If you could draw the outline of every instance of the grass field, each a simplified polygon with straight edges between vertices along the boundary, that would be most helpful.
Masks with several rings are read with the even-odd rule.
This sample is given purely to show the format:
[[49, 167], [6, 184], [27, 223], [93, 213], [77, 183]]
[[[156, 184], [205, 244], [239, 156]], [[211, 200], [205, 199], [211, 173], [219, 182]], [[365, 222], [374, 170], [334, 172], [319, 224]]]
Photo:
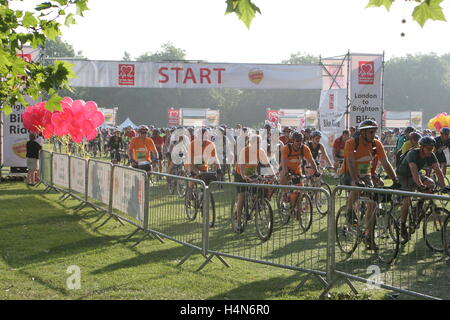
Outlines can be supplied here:
[[[232, 268], [227, 268], [215, 259], [200, 272], [194, 272], [205, 259], [200, 255], [194, 255], [180, 267], [176, 265], [189, 250], [171, 241], [159, 242], [155, 240], [146, 240], [133, 249], [129, 247], [134, 241], [123, 243], [124, 238], [134, 230], [132, 226], [110, 222], [98, 230], [94, 230], [97, 214], [85, 209], [84, 214], [74, 214], [70, 208], [79, 202], [67, 199], [62, 205], [56, 202], [60, 194], [52, 193], [42, 195], [43, 187], [29, 189], [21, 182], [0, 183], [0, 227], [2, 236], [0, 243], [0, 299], [316, 299], [321, 292], [322, 287], [317, 281], [309, 280], [299, 292], [293, 293], [294, 289], [303, 278], [303, 273], [232, 259], [226, 259]], [[364, 298], [381, 299], [385, 297], [384, 291], [367, 291], [363, 289], [358, 297], [348, 294], [347, 286], [333, 290], [332, 298], [360, 299]], [[71, 275], [66, 270], [74, 264], [81, 269], [81, 290], [68, 290], [67, 280]]]

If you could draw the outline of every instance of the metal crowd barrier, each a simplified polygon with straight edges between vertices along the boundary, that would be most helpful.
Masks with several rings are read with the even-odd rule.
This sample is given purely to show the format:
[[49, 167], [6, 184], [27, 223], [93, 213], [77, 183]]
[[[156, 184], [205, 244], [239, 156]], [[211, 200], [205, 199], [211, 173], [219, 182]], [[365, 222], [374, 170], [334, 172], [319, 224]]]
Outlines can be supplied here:
[[[442, 245], [441, 228], [446, 215], [443, 211], [434, 210], [430, 220], [424, 228], [425, 218], [421, 222], [420, 226], [413, 233], [410, 240], [404, 245], [400, 243], [396, 259], [390, 264], [383, 262], [374, 250], [368, 250], [361, 242], [351, 255], [345, 252], [344, 239], [340, 243], [338, 238], [348, 239], [345, 234], [349, 230], [343, 230], [342, 225], [336, 223], [336, 215], [343, 215], [347, 204], [348, 192], [353, 191], [364, 191], [378, 195], [375, 199], [379, 210], [384, 210], [382, 214], [387, 218], [386, 212], [391, 212], [393, 217], [399, 221], [402, 196], [410, 196], [416, 209], [419, 205], [419, 200], [433, 200], [438, 207], [446, 207], [450, 201], [450, 197], [437, 195], [408, 192], [387, 189], [365, 188], [345, 186], [337, 186], [332, 193], [332, 209], [330, 213], [329, 233], [330, 241], [335, 244], [330, 248], [331, 263], [328, 272], [333, 279], [323, 295], [340, 279], [346, 281], [355, 293], [356, 289], [349, 280], [365, 283], [370, 289], [386, 289], [426, 299], [450, 299], [450, 273], [448, 262], [443, 253], [430, 249], [423, 235], [426, 229], [428, 242], [435, 247]], [[386, 221], [376, 221], [380, 226], [375, 236], [385, 239], [380, 242], [383, 247], [387, 242], [385, 252], [392, 254], [395, 249], [393, 238], [396, 238], [395, 232], [391, 231]], [[385, 233], [380, 229], [388, 227]], [[400, 242], [403, 238], [398, 234]]]
[[[311, 207], [313, 212], [310, 227], [305, 229], [308, 223], [307, 215], [300, 217], [294, 215], [282, 214], [277, 203], [282, 196], [282, 191], [293, 191], [310, 194], [313, 199], [318, 193], [325, 197], [326, 201], [330, 206], [330, 196], [326, 190], [319, 188], [272, 185], [268, 184], [213, 182], [209, 187], [210, 194], [214, 197], [216, 205], [216, 221], [213, 228], [209, 228], [207, 245], [209, 253], [222, 256], [308, 273], [296, 289], [297, 291], [311, 276], [315, 278], [325, 287], [327, 283], [326, 279], [327, 259], [327, 217], [319, 213], [313, 202], [309, 204], [303, 203], [303, 207]], [[238, 187], [250, 187], [255, 194], [261, 193], [271, 194], [269, 202], [273, 216], [272, 231], [269, 238], [268, 218], [269, 214], [268, 206], [262, 206], [261, 218], [256, 218], [256, 211], [251, 214], [243, 231], [233, 228], [236, 219], [232, 217], [234, 210]], [[304, 221], [302, 226], [300, 219]]]
[[[108, 214], [108, 218], [102, 225], [112, 218], [120, 222], [125, 221], [137, 227], [128, 239], [141, 230], [145, 234], [135, 245], [150, 236], [162, 242], [163, 237], [192, 249], [180, 262], [180, 266], [194, 253], [200, 253], [206, 260], [197, 270], [201, 270], [215, 256], [228, 267], [224, 258], [233, 258], [307, 273], [296, 290], [312, 277], [320, 282], [324, 288], [322, 298], [342, 279], [356, 294], [361, 284], [375, 288], [390, 290], [422, 298], [433, 299], [450, 299], [450, 281], [448, 260], [443, 253], [430, 249], [423, 235], [423, 220], [407, 244], [399, 245], [396, 259], [389, 263], [381, 261], [378, 252], [366, 248], [360, 243], [351, 254], [342, 251], [342, 231], [336, 223], [336, 216], [344, 217], [343, 211], [350, 191], [365, 191], [376, 196], [376, 207], [399, 220], [400, 200], [405, 196], [411, 196], [417, 208], [420, 200], [433, 200], [437, 207], [446, 207], [450, 202], [450, 197], [385, 189], [373, 189], [345, 186], [337, 186], [331, 195], [322, 188], [222, 182], [216, 181], [207, 185], [201, 180], [153, 172], [148, 175], [143, 171], [91, 159], [83, 166], [83, 159], [55, 153], [41, 152], [40, 160], [42, 183], [48, 187], [55, 187], [63, 191], [84, 196], [82, 207], [87, 205], [105, 211], [96, 221]], [[261, 189], [268, 197], [273, 217], [271, 236], [261, 236], [261, 229], [257, 230], [255, 213], [249, 217], [243, 233], [233, 228], [232, 210], [234, 206], [238, 187], [250, 187], [256, 195]], [[327, 202], [328, 208], [322, 215], [313, 202], [309, 205], [313, 209], [312, 221], [308, 229], [299, 217], [290, 216], [288, 220], [279, 204], [283, 189], [308, 194], [313, 201], [319, 194]], [[441, 223], [447, 213], [436, 210], [425, 229], [430, 243], [437, 245], [442, 240]], [[185, 190], [188, 183], [193, 184], [198, 201], [194, 204], [190, 202], [191, 211], [187, 211]], [[386, 231], [384, 241], [387, 246], [400, 236], [394, 232], [393, 236]], [[383, 232], [376, 228], [378, 237]]]
[[39, 160], [40, 182], [46, 186], [45, 192], [46, 192], [50, 191], [53, 187], [52, 170], [52, 158], [53, 154], [54, 153], [43, 150], [40, 151]]

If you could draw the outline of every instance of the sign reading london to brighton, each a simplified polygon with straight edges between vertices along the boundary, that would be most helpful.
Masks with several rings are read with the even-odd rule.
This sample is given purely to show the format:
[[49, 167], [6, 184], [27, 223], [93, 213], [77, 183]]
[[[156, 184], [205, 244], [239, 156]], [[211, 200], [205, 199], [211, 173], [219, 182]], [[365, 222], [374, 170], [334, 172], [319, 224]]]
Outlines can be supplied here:
[[349, 111], [350, 117], [350, 126], [357, 126], [363, 121], [367, 119], [373, 119], [380, 124], [382, 123], [382, 113], [383, 109], [382, 100], [382, 88], [381, 84], [382, 78], [382, 73], [383, 55], [351, 55], [351, 70], [350, 95], [349, 93], [350, 101]]

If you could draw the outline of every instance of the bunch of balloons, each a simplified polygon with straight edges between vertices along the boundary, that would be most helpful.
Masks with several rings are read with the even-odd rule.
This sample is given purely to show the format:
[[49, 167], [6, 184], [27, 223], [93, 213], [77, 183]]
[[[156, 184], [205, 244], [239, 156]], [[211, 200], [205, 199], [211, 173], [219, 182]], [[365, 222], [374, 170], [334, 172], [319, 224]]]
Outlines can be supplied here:
[[53, 135], [59, 137], [68, 136], [74, 143], [81, 143], [83, 139], [92, 140], [97, 136], [97, 129], [104, 121], [104, 115], [98, 110], [97, 105], [94, 101], [85, 102], [82, 100], [73, 100], [68, 97], [64, 97], [60, 102], [62, 110], [53, 112], [53, 113], [44, 108], [46, 101], [38, 103], [36, 105], [28, 107], [22, 115], [24, 127], [32, 132], [39, 133], [40, 131], [45, 139], [51, 138]]
[[428, 128], [431, 129], [435, 129], [439, 132], [441, 128], [446, 127], [450, 127], [450, 115], [446, 115], [448, 114], [444, 112], [445, 113], [440, 113], [433, 118], [429, 120], [428, 124]]

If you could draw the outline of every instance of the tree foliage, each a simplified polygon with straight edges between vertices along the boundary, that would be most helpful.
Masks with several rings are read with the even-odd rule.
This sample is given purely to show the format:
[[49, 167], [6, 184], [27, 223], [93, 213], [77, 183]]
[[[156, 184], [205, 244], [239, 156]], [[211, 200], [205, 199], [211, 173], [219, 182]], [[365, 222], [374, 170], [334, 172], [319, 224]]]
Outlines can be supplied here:
[[148, 52], [136, 58], [136, 61], [149, 62], [154, 62], [172, 60], [184, 60], [186, 55], [185, 50], [176, 47], [170, 42], [168, 42], [163, 44], [160, 51], [152, 52]]
[[61, 33], [60, 28], [62, 23], [68, 26], [75, 23], [75, 16], [82, 16], [84, 11], [88, 9], [86, 0], [53, 0], [42, 2], [36, 2], [34, 9], [30, 11], [10, 8], [13, 1], [5, 0], [0, 0], [0, 96], [1, 110], [8, 114], [17, 102], [27, 106], [24, 96], [27, 95], [36, 100], [40, 97], [49, 94], [47, 106], [50, 111], [59, 108], [60, 97], [56, 91], [62, 88], [68, 88], [69, 78], [74, 76], [69, 63], [62, 61], [56, 61], [50, 65], [44, 65], [41, 61], [33, 62], [27, 62], [17, 56], [28, 46], [35, 48], [44, 47], [48, 39], [55, 40]]

